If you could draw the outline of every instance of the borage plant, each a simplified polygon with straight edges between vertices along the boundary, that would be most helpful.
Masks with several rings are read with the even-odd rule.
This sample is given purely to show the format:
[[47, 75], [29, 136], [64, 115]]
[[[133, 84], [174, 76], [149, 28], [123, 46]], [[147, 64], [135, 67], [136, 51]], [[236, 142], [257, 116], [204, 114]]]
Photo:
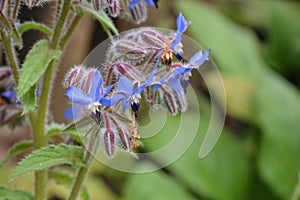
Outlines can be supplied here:
[[[17, 17], [22, 3], [30, 7], [46, 5], [46, 1], [8, 1], [2, 0], [0, 9], [1, 29], [1, 41], [4, 48], [9, 67], [0, 68], [1, 97], [0, 106], [0, 119], [2, 124], [6, 123], [16, 125], [23, 118], [27, 118], [32, 128], [32, 140], [23, 141], [13, 146], [1, 164], [18, 154], [30, 148], [35, 148], [32, 152], [19, 162], [11, 175], [12, 179], [28, 172], [35, 172], [35, 199], [46, 199], [48, 177], [54, 177], [58, 178], [67, 175], [51, 176], [52, 173], [60, 174], [52, 168], [63, 163], [79, 169], [74, 181], [64, 181], [73, 185], [68, 199], [75, 199], [80, 195], [85, 199], [90, 198], [86, 192], [80, 192], [94, 154], [99, 146], [103, 146], [108, 156], [113, 157], [118, 147], [134, 155], [135, 150], [140, 144], [140, 137], [136, 120], [139, 115], [139, 108], [144, 105], [140, 101], [143, 95], [146, 101], [152, 106], [160, 104], [165, 105], [174, 116], [180, 111], [185, 111], [187, 107], [185, 96], [192, 70], [200, 67], [208, 58], [209, 50], [196, 52], [188, 61], [184, 59], [183, 45], [181, 41], [182, 35], [190, 24], [180, 12], [177, 18], [177, 32], [164, 33], [152, 27], [143, 27], [115, 37], [118, 33], [110, 18], [119, 16], [133, 21], [138, 24], [146, 20], [147, 14], [147, 4], [158, 7], [158, 1], [150, 0], [122, 0], [101, 0], [89, 2], [65, 0], [52, 3], [56, 7], [55, 26], [51, 28], [43, 24], [31, 21], [20, 23]], [[66, 110], [65, 117], [75, 121], [67, 127], [59, 125], [47, 119], [49, 99], [53, 82], [53, 77], [60, 66], [61, 57], [70, 37], [84, 14], [88, 14], [100, 22], [103, 28], [111, 39], [111, 46], [107, 49], [105, 61], [99, 63], [102, 67], [97, 68], [80, 65], [72, 68], [66, 75], [63, 85], [66, 89], [65, 95], [72, 105]], [[47, 39], [36, 42], [25, 58], [25, 62], [21, 65], [16, 55], [15, 46], [22, 48], [22, 34], [29, 29], [35, 29], [44, 33]], [[2, 187], [0, 192], [6, 193], [8, 199], [20, 195], [33, 199], [32, 195], [28, 192]], [[51, 144], [52, 135], [67, 135], [75, 141], [72, 145], [66, 141], [59, 143]]]

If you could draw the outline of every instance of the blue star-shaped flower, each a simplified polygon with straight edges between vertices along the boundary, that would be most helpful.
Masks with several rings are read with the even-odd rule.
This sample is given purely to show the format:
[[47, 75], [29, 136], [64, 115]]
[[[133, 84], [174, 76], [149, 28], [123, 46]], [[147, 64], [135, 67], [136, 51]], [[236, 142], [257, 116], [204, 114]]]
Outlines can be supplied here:
[[[131, 0], [130, 5], [129, 3], [129, 8], [132, 9], [133, 9], [134, 6], [138, 4], [141, 0]], [[143, 0], [146, 1], [149, 5], [153, 6], [156, 6], [155, 2], [152, 0]]]
[[135, 114], [137, 118], [137, 112], [140, 106], [139, 99], [141, 98], [141, 94], [143, 90], [147, 87], [151, 85], [154, 79], [154, 75], [156, 71], [156, 69], [154, 69], [151, 73], [146, 81], [142, 84], [138, 86], [137, 84], [133, 84], [131, 81], [124, 77], [120, 77], [118, 81], [118, 87], [117, 91], [113, 96], [111, 99], [112, 101], [112, 105], [119, 103], [117, 102], [121, 102], [122, 107], [124, 112], [125, 112], [129, 105]]
[[192, 70], [201, 66], [208, 58], [208, 56], [210, 52], [210, 50], [206, 50], [203, 54], [202, 50], [199, 51], [193, 55], [189, 62], [184, 65], [181, 67], [175, 68], [173, 71], [173, 75], [168, 79], [168, 83], [171, 87], [173, 89], [178, 93], [180, 93], [182, 90], [183, 89], [185, 90], [190, 81], [189, 78], [191, 75]]
[[105, 96], [111, 89], [114, 85], [111, 85], [105, 88], [103, 86], [103, 81], [102, 76], [98, 73], [100, 72], [96, 71], [92, 78], [91, 83], [91, 87], [88, 95], [82, 89], [74, 87], [69, 87], [67, 88], [65, 96], [67, 96], [71, 102], [75, 104], [70, 107], [65, 111], [64, 116], [67, 119], [74, 119], [78, 118], [81, 114], [84, 108], [90, 111], [91, 111], [93, 117], [94, 115], [98, 121], [99, 120], [100, 114], [100, 107], [103, 106], [111, 106], [111, 100]]

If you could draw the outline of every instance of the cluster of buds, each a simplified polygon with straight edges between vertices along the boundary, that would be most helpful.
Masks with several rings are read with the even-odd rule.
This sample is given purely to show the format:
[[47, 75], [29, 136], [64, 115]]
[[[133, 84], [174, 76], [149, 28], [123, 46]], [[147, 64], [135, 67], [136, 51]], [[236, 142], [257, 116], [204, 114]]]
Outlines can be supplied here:
[[[105, 60], [102, 64], [104, 67], [103, 79], [98, 70], [94, 68], [87, 69], [82, 66], [74, 67], [66, 76], [64, 86], [67, 87], [66, 95], [73, 104], [71, 108], [66, 111], [65, 116], [70, 119], [78, 118], [84, 113], [91, 117], [100, 126], [105, 149], [109, 156], [113, 156], [117, 145], [129, 151], [138, 146], [137, 140], [139, 136], [137, 129], [136, 120], [141, 105], [140, 100], [143, 95], [148, 103], [153, 106], [160, 104], [164, 105], [169, 110], [171, 114], [176, 115], [179, 111], [184, 112], [187, 108], [185, 93], [188, 85], [192, 70], [200, 67], [208, 58], [209, 50], [196, 52], [187, 62], [184, 58], [181, 39], [183, 34], [190, 23], [180, 13], [177, 19], [177, 31], [168, 34], [164, 34], [154, 28], [144, 27], [121, 35], [118, 40], [113, 41], [108, 49]], [[128, 109], [132, 114], [131, 118], [127, 118], [125, 114]]]
[[15, 85], [15, 82], [10, 68], [8, 67], [1, 67], [0, 70], [0, 125], [5, 124], [9, 124], [14, 127], [16, 125], [21, 123], [22, 121], [20, 117], [20, 115], [23, 109], [23, 107], [17, 99], [16, 97], [16, 93], [14, 89]]
[[134, 23], [139, 24], [143, 22], [147, 19], [147, 3], [151, 6], [156, 6], [154, 7], [158, 8], [158, 0], [93, 0], [93, 5], [96, 11], [97, 10], [105, 11], [112, 17], [117, 17], [119, 16], [134, 22]]

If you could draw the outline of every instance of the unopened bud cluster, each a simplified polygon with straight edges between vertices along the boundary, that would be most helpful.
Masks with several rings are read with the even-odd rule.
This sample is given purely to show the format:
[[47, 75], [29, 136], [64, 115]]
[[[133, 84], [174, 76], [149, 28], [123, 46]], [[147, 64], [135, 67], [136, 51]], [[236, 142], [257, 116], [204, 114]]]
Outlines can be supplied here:
[[[83, 66], [76, 66], [67, 73], [65, 77], [64, 86], [67, 88], [66, 95], [73, 104], [66, 112], [65, 116], [70, 119], [85, 117], [89, 116], [100, 128], [100, 133], [106, 152], [109, 156], [114, 156], [116, 145], [128, 151], [138, 146], [139, 135], [135, 119], [139, 116], [138, 112], [142, 106], [140, 99], [144, 96], [146, 101], [152, 106], [160, 104], [166, 107], [170, 113], [174, 115], [187, 109], [186, 96], [186, 89], [189, 83], [192, 70], [200, 67], [208, 58], [209, 50], [196, 52], [188, 61], [184, 59], [183, 45], [181, 41], [182, 35], [190, 23], [180, 13], [177, 19], [177, 32], [163, 33], [154, 28], [145, 27], [128, 32], [122, 35], [116, 40], [113, 41], [107, 51], [107, 56], [102, 64], [105, 68], [101, 70], [102, 74], [95, 68], [87, 68]], [[126, 114], [127, 109], [132, 114], [130, 118]]]

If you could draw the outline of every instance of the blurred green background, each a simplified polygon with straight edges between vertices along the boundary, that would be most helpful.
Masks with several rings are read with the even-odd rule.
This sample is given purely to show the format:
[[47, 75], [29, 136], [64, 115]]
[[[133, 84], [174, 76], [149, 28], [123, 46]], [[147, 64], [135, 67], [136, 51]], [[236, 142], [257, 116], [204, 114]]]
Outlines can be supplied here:
[[[209, 98], [200, 91], [198, 96], [201, 113], [201, 121], [197, 136], [190, 148], [186, 151], [182, 157], [170, 166], [158, 171], [144, 174], [132, 174], [120, 172], [109, 168], [99, 163], [94, 163], [87, 181], [87, 188], [91, 194], [92, 199], [161, 200], [182, 199], [186, 200], [193, 199], [237, 200], [248, 199], [266, 200], [271, 199], [300, 199], [300, 184], [298, 180], [300, 168], [300, 7], [300, 1], [250, 0], [209, 0], [205, 1], [195, 0], [179, 0], [173, 1], [159, 0], [159, 10], [151, 8], [149, 12], [149, 19], [143, 25], [149, 25], [175, 29], [175, 20], [178, 12], [182, 12], [186, 19], [192, 22], [186, 34], [200, 43], [203, 47], [211, 49], [211, 56], [221, 73], [225, 84], [227, 99], [227, 114], [224, 130], [218, 142], [212, 152], [203, 159], [198, 159], [198, 152], [205, 131], [210, 118], [210, 109]], [[98, 24], [87, 17], [81, 25], [68, 48], [60, 71], [57, 77], [57, 92], [53, 95], [52, 114], [55, 121], [63, 122], [62, 116], [66, 100], [62, 98], [64, 91], [60, 87], [61, 79], [68, 68], [74, 64], [79, 64], [91, 49], [106, 37]], [[156, 136], [144, 142], [146, 151], [151, 151], [172, 138], [171, 134], [175, 134], [174, 125], [181, 121], [179, 117], [169, 117], [163, 130]], [[16, 187], [32, 189], [32, 175], [22, 177], [13, 182], [7, 183], [11, 165], [1, 169], [1, 183], [12, 185]], [[49, 195], [51, 199], [62, 199], [69, 189], [56, 182], [49, 182]], [[115, 21], [119, 30], [126, 30], [136, 26], [119, 19]], [[140, 167], [153, 164], [149, 160], [145, 160]], [[35, 12], [51, 12], [47, 9]], [[199, 81], [192, 79], [197, 87]], [[47, 23], [47, 15], [42, 19]], [[213, 88], [217, 91], [223, 88]], [[31, 38], [30, 32], [26, 37]], [[214, 81], [213, 76], [210, 81]]]

